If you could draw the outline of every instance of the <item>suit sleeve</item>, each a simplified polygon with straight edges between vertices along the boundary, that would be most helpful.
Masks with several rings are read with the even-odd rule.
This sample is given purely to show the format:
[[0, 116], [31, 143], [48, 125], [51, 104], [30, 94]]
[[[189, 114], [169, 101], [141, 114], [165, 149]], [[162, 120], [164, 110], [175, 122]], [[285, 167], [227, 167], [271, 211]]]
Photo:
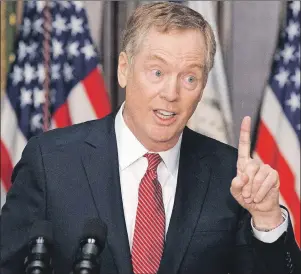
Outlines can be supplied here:
[[236, 244], [234, 258], [232, 265], [231, 274], [297, 274], [301, 273], [301, 252], [295, 240], [293, 231], [290, 219], [288, 229], [277, 241], [271, 243], [265, 243], [259, 240], [254, 236], [250, 222], [251, 216], [246, 210], [242, 209], [236, 238]]
[[2, 209], [1, 224], [1, 260], [0, 269], [2, 274], [15, 274], [24, 273], [23, 267], [23, 263], [27, 253], [28, 249], [27, 245], [32, 224], [38, 220], [42, 220], [46, 218], [46, 195], [45, 186], [46, 182], [41, 150], [38, 141], [38, 137], [34, 137], [30, 139], [23, 152], [22, 157], [14, 169], [12, 177], [12, 186], [8, 192], [6, 202]]

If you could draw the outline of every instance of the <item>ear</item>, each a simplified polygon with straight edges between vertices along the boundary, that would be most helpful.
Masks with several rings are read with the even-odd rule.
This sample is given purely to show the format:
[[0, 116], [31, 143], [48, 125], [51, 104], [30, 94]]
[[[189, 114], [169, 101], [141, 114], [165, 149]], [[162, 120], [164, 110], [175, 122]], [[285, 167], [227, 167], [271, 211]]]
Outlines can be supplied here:
[[119, 56], [118, 65], [118, 79], [119, 85], [123, 88], [125, 88], [127, 84], [128, 75], [129, 69], [128, 57], [126, 53], [125, 52], [121, 52]]

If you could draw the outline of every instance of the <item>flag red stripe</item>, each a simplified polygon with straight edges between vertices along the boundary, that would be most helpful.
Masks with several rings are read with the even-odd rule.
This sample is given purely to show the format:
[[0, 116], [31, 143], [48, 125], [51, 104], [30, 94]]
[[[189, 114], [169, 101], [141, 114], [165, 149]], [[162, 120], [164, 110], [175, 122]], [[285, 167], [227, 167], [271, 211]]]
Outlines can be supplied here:
[[294, 218], [294, 224], [295, 236], [297, 241], [299, 245], [301, 244], [300, 240], [300, 201], [295, 190], [295, 179], [294, 175], [290, 169], [285, 159], [282, 155], [273, 137], [265, 125], [261, 120], [259, 126], [258, 133], [258, 137], [256, 145], [256, 151], [262, 160], [278, 171], [281, 184], [280, 189], [281, 194], [287, 205], [289, 210]]
[[1, 178], [3, 182], [3, 185], [7, 193], [11, 185], [11, 177], [13, 169], [13, 167], [8, 151], [5, 146], [1, 139]]
[[72, 124], [69, 112], [68, 105], [65, 101], [65, 103], [59, 107], [55, 113], [54, 112], [53, 118], [55, 122], [57, 127], [60, 128], [72, 125]]
[[102, 118], [109, 114], [111, 112], [111, 108], [108, 96], [105, 88], [105, 84], [102, 76], [98, 68], [95, 68], [82, 82], [83, 86], [84, 86], [89, 99], [93, 107], [96, 114], [97, 118]]

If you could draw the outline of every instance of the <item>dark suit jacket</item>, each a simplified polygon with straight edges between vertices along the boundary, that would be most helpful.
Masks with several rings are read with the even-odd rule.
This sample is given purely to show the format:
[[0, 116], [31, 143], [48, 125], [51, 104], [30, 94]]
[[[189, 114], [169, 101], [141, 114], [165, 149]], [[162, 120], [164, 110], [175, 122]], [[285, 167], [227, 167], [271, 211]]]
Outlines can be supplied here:
[[[12, 177], [13, 185], [7, 196], [7, 200], [2, 212], [1, 235], [1, 274], [22, 273], [22, 265], [27, 250], [26, 246], [31, 226], [38, 219], [51, 220], [54, 236], [53, 265], [56, 273], [63, 274], [69, 273], [82, 229], [87, 218], [100, 217], [108, 226], [108, 235], [106, 245], [102, 255], [101, 273], [112, 274], [119, 273], [123, 274], [132, 273], [131, 258], [123, 210], [120, 186], [116, 140], [113, 114], [103, 119], [89, 122], [63, 129], [54, 130], [31, 139], [24, 150], [21, 160], [16, 167]], [[229, 191], [231, 182], [236, 173], [237, 150], [185, 128], [181, 147], [178, 180], [173, 211], [166, 239], [164, 252], [158, 274], [188, 273], [211, 274], [245, 274], [249, 273], [256, 274], [299, 273], [300, 251], [297, 247], [291, 227], [278, 241], [272, 244], [265, 244], [258, 241], [253, 237], [248, 213], [234, 200]]]

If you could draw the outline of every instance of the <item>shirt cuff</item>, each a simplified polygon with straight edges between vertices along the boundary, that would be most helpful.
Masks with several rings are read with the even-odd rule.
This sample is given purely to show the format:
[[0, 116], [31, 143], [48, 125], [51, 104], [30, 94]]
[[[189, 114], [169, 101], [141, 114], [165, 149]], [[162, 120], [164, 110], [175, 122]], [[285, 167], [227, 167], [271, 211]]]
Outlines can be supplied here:
[[281, 208], [282, 214], [282, 215], [284, 219], [283, 223], [274, 229], [267, 232], [257, 230], [253, 225], [253, 222], [251, 218], [251, 224], [254, 236], [259, 240], [265, 243], [272, 243], [278, 240], [283, 233], [287, 231], [288, 225], [288, 213], [285, 209]]

